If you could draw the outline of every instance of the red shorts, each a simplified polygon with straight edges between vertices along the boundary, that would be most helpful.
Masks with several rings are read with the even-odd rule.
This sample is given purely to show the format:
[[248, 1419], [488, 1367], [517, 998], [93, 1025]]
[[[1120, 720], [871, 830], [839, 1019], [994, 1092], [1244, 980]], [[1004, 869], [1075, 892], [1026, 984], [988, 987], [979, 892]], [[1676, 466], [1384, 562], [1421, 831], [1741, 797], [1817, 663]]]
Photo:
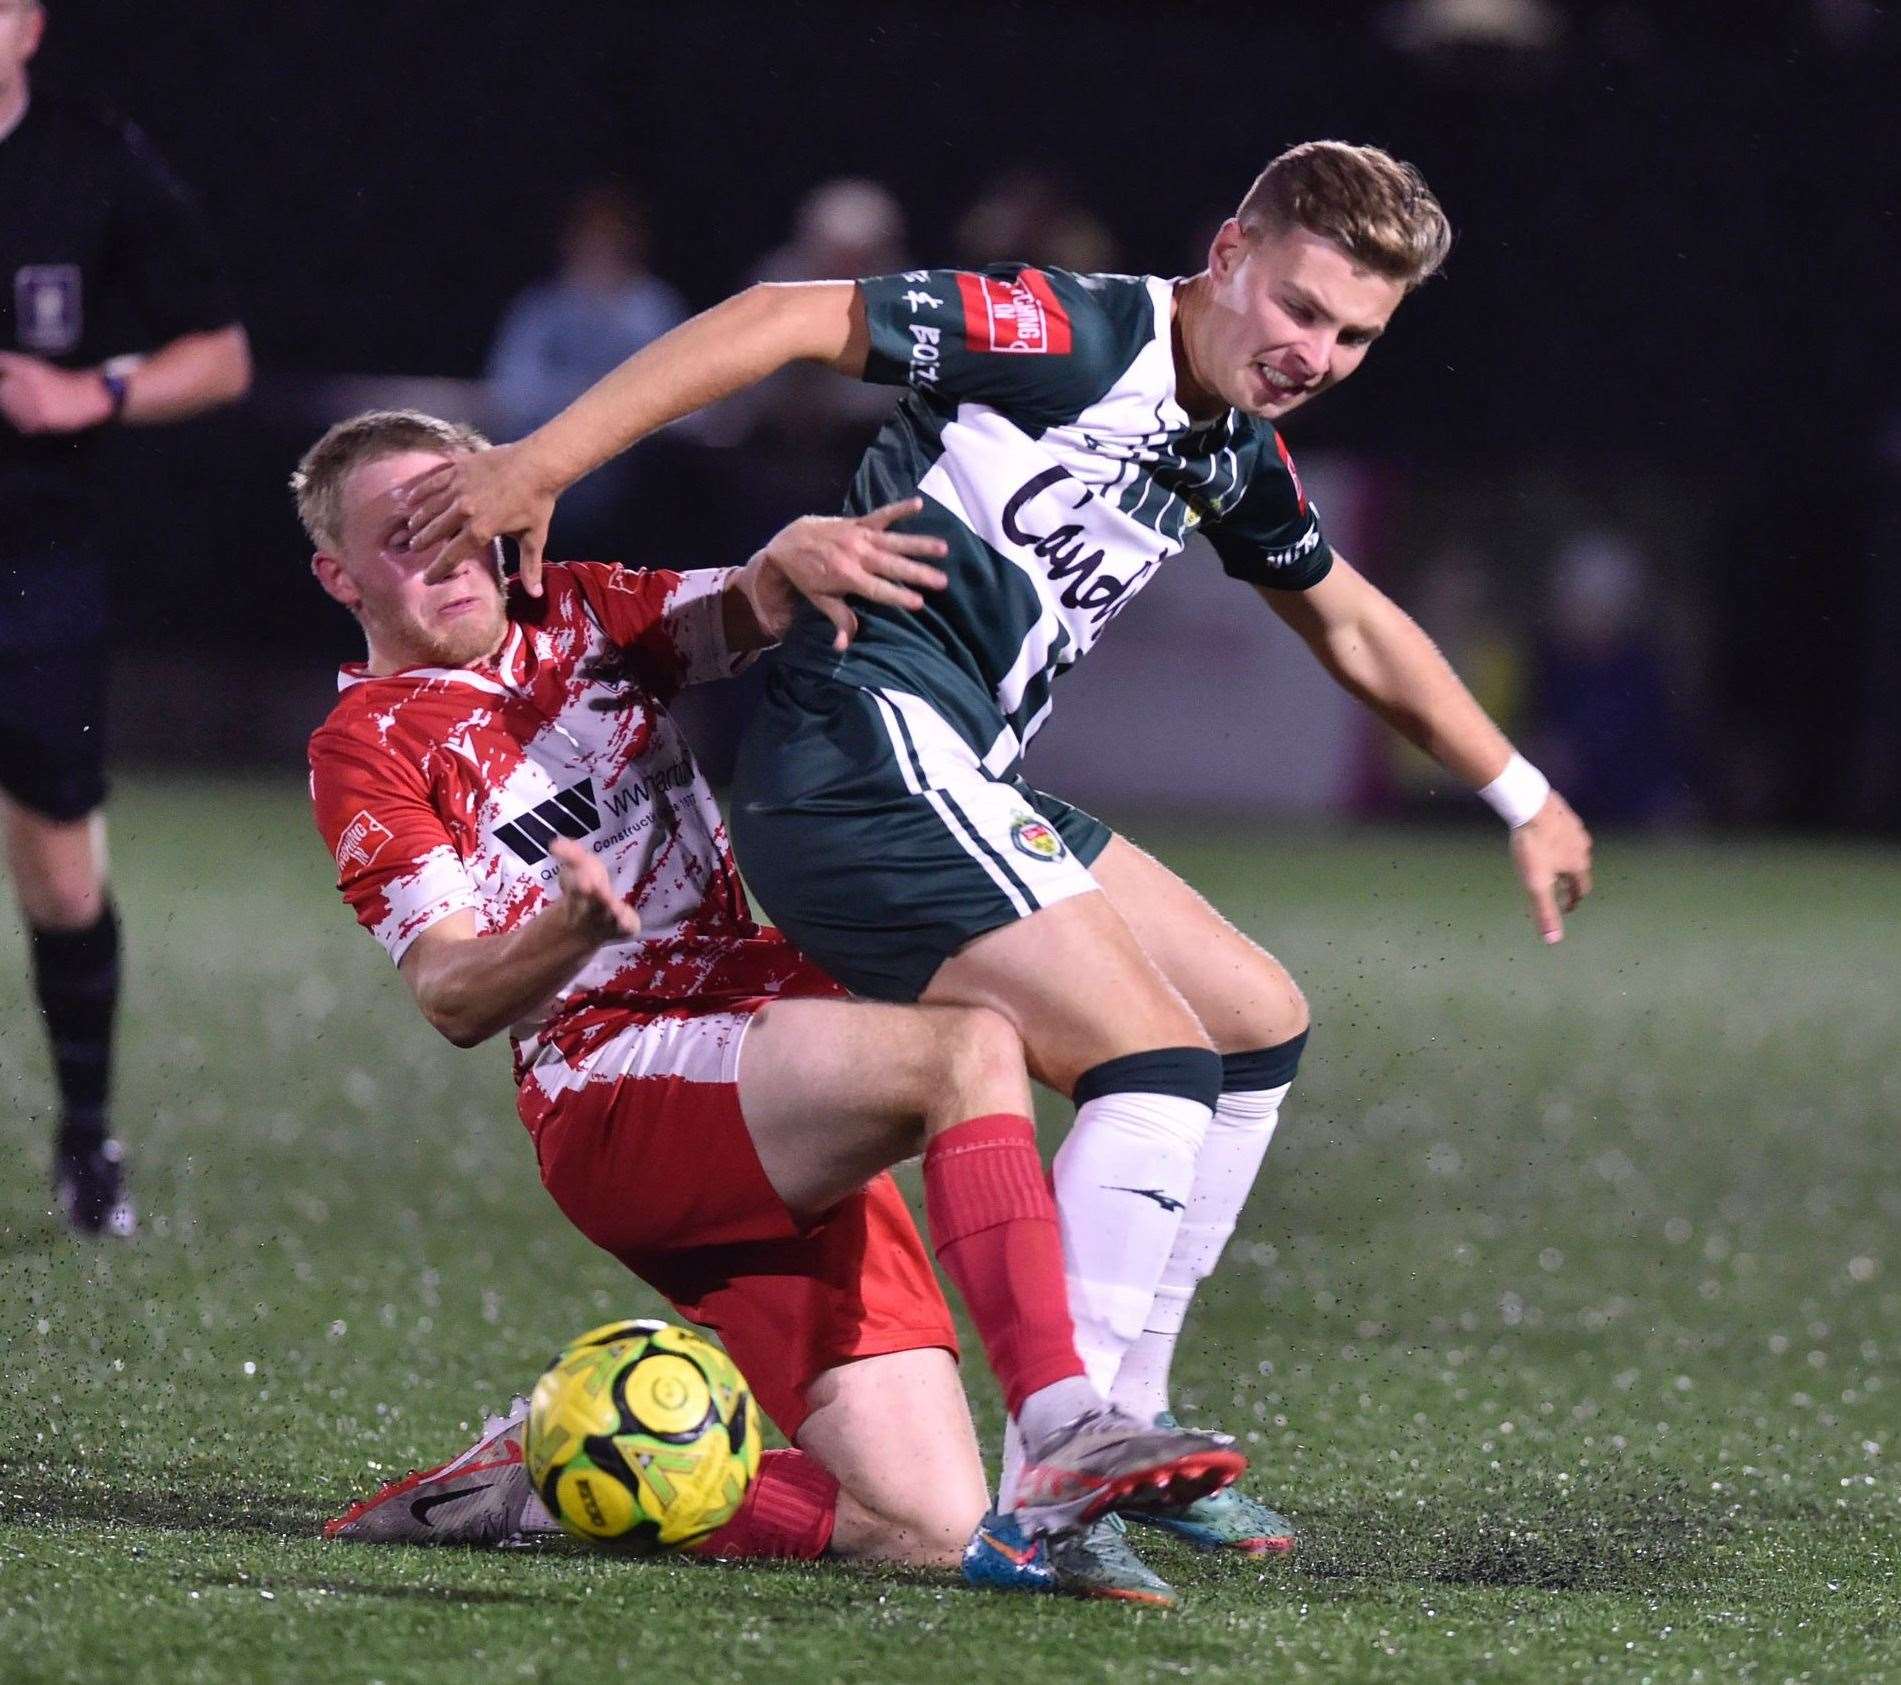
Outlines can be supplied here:
[[588, 1055], [578, 1071], [562, 1065], [531, 1070], [520, 1088], [520, 1111], [534, 1137], [543, 1183], [575, 1227], [663, 1294], [685, 1318], [717, 1332], [766, 1413], [791, 1440], [807, 1415], [806, 1388], [823, 1371], [859, 1358], [931, 1346], [957, 1351], [951, 1315], [909, 1211], [891, 1178], [883, 1173], [816, 1223], [802, 1227], [780, 1200], [761, 1168], [737, 1098], [739, 1048], [752, 1014], [770, 1002], [759, 1000], [697, 1016], [659, 1018], [634, 1024]]

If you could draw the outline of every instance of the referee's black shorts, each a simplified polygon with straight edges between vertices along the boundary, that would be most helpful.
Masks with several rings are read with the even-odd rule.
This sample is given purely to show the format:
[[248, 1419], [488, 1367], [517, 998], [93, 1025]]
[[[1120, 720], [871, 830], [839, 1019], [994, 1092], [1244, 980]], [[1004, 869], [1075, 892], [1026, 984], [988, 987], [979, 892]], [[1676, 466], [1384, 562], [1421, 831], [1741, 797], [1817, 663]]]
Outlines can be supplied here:
[[0, 609], [0, 792], [47, 819], [64, 822], [84, 818], [102, 805], [106, 796], [104, 726], [107, 651], [104, 621], [103, 571], [84, 566], [60, 570], [57, 578], [0, 567]]

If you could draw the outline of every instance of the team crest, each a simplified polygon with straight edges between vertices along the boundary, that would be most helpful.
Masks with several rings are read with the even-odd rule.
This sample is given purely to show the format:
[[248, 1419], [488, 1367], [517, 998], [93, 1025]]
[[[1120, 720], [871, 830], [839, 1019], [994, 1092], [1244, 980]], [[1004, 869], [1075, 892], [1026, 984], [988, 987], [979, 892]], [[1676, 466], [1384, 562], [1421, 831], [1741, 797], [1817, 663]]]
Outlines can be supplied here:
[[26, 265], [17, 270], [14, 279], [14, 306], [17, 342], [22, 349], [41, 356], [58, 356], [72, 351], [80, 342], [83, 326], [81, 271], [77, 264]]
[[345, 829], [336, 848], [336, 862], [340, 872], [347, 871], [353, 863], [367, 869], [394, 838], [389, 829], [367, 811], [357, 812]]
[[1057, 832], [1043, 820], [1023, 813], [1012, 822], [1011, 841], [1018, 851], [1038, 861], [1053, 862], [1062, 859], [1068, 851]]

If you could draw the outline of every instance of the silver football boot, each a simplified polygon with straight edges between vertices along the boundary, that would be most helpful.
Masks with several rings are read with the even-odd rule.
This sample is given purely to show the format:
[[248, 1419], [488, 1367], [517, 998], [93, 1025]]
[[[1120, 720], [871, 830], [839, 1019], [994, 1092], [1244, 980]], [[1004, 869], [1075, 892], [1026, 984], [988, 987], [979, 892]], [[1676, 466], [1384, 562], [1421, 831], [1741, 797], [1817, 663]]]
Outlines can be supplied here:
[[517, 1396], [503, 1415], [488, 1417], [475, 1444], [449, 1461], [392, 1481], [323, 1526], [325, 1538], [362, 1542], [489, 1546], [524, 1542], [561, 1532], [558, 1525], [534, 1493], [522, 1454], [529, 1401]]

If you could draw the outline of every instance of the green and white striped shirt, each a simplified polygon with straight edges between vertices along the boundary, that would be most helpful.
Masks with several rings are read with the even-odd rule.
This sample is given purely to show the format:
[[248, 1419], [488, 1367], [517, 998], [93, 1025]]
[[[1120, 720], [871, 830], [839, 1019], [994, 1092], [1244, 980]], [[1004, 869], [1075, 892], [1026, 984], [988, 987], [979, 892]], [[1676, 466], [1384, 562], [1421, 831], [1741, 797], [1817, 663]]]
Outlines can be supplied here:
[[1198, 425], [1179, 406], [1172, 343], [1172, 284], [1167, 278], [1076, 274], [1011, 265], [980, 272], [922, 270], [860, 282], [871, 335], [865, 378], [910, 388], [861, 461], [847, 503], [857, 513], [921, 492], [925, 510], [906, 527], [945, 538], [950, 585], [914, 614], [859, 604], [861, 634], [842, 658], [829, 649], [830, 627], [814, 612], [800, 617], [785, 656], [798, 667], [869, 687], [894, 687], [929, 699], [967, 738], [994, 776], [1010, 770], [1050, 709], [1050, 688], [1196, 529], [1206, 534], [1230, 576], [1275, 588], [1306, 589], [1327, 575], [1333, 557], [1285, 448], [1271, 424], [1233, 410]]

